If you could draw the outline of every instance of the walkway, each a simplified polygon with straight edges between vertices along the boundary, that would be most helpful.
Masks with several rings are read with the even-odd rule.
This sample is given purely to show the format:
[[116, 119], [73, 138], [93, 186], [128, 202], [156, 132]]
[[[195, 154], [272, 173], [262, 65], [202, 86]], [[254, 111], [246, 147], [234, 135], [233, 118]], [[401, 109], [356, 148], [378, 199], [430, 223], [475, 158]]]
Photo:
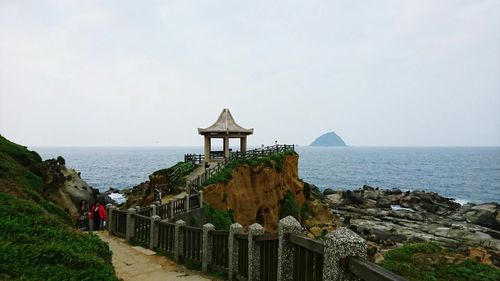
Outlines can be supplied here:
[[152, 281], [160, 280], [179, 281], [201, 281], [216, 280], [200, 276], [199, 273], [189, 271], [184, 267], [179, 265], [163, 256], [156, 255], [153, 251], [140, 247], [135, 247], [130, 245], [123, 239], [114, 236], [110, 236], [107, 232], [101, 231], [96, 233], [101, 239], [109, 244], [109, 248], [113, 252], [112, 261], [117, 277], [125, 281], [141, 281], [145, 280]]

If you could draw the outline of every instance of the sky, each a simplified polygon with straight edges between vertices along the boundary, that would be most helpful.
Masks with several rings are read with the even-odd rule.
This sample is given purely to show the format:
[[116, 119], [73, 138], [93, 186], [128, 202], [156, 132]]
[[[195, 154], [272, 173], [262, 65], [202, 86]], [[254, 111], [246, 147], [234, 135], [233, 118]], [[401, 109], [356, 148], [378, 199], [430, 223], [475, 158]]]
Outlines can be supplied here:
[[239, 125], [255, 130], [248, 140], [250, 145], [281, 143], [308, 144], [325, 132], [334, 131], [351, 146], [500, 146], [500, 0], [271, 1], [88, 1], [57, 0], [51, 1], [0, 0], [0, 134], [16, 142], [30, 146], [202, 146], [202, 139], [196, 128], [211, 126], [223, 108], [229, 108]]

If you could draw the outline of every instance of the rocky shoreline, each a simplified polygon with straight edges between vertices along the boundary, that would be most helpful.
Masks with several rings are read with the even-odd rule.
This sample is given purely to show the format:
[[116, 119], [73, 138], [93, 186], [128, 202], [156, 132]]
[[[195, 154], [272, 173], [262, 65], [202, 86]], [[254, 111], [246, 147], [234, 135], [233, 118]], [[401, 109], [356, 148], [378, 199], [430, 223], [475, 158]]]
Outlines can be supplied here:
[[326, 189], [323, 193], [322, 201], [329, 205], [332, 212], [340, 217], [343, 224], [369, 241], [369, 254], [375, 261], [383, 259], [382, 254], [388, 249], [402, 244], [429, 241], [433, 241], [448, 248], [453, 248], [468, 256], [485, 263], [500, 267], [500, 205], [496, 203], [472, 204], [461, 205], [450, 198], [446, 198], [432, 192], [419, 191], [403, 192], [398, 189], [386, 189], [374, 188], [366, 185], [357, 190], [338, 190]]

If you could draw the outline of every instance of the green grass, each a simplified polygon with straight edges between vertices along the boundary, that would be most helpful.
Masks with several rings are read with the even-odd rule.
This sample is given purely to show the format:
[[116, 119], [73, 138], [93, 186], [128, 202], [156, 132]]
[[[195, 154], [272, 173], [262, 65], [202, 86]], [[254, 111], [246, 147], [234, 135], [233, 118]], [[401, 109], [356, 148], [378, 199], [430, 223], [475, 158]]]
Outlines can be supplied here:
[[281, 213], [280, 217], [283, 218], [287, 216], [292, 216], [296, 218], [297, 219], [299, 219], [300, 209], [295, 200], [291, 192], [287, 191], [284, 198], [281, 201]]
[[233, 211], [231, 210], [227, 211], [229, 212], [222, 211], [211, 207], [207, 205], [204, 205], [203, 208], [205, 217], [209, 223], [213, 224], [217, 230], [228, 230], [230, 226], [233, 222]]
[[38, 204], [24, 199], [20, 199], [8, 194], [0, 193], [0, 280], [118, 280], [114, 275], [113, 267], [110, 262], [111, 256], [108, 246], [93, 234], [83, 234], [72, 229], [60, 218], [49, 213]]
[[225, 183], [229, 182], [232, 178], [232, 173], [234, 168], [240, 167], [244, 165], [248, 165], [251, 167], [256, 167], [261, 165], [269, 167], [275, 169], [279, 171], [283, 171], [284, 165], [284, 160], [285, 156], [290, 155], [296, 155], [296, 152], [292, 151], [284, 151], [286, 152], [276, 153], [266, 157], [260, 157], [245, 159], [238, 159], [233, 161], [229, 164], [216, 175], [212, 177], [207, 180], [202, 184], [202, 188], [209, 185], [223, 182]]
[[456, 280], [457, 281], [493, 281], [500, 280], [500, 270], [477, 262], [469, 259], [465, 259], [457, 264], [449, 263], [445, 257], [457, 253], [443, 249], [435, 243], [431, 242], [426, 243], [408, 244], [390, 251], [385, 255], [383, 260], [380, 265], [391, 271], [392, 271], [413, 281], [421, 280], [426, 281]]
[[92, 234], [85, 234], [71, 228], [71, 219], [68, 213], [45, 198], [43, 194], [44, 185], [41, 176], [42, 163], [38, 154], [29, 151], [24, 147], [13, 143], [0, 136], [0, 280], [118, 280], [114, 275], [114, 271], [111, 262], [111, 253], [106, 243], [102, 242], [98, 237]]
[[168, 176], [176, 170], [179, 169], [181, 170], [181, 174], [180, 174], [179, 178], [177, 178], [173, 185], [176, 186], [182, 186], [186, 183], [186, 179], [185, 177], [190, 174], [193, 170], [197, 168], [198, 165], [193, 165], [189, 162], [184, 162], [182, 161], [168, 168], [159, 170], [153, 173], [153, 175], [161, 175]]
[[30, 151], [25, 147], [18, 144], [12, 142], [0, 135], [0, 152], [8, 155], [17, 162], [26, 167], [41, 162], [41, 158], [36, 152]]

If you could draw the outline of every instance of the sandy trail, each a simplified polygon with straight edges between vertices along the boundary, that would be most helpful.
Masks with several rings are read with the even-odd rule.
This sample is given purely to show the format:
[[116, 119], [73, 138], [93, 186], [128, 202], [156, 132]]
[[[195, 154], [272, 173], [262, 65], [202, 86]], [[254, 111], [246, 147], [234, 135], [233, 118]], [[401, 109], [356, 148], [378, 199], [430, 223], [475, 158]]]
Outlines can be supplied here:
[[153, 251], [140, 247], [132, 246], [126, 243], [124, 239], [113, 236], [104, 231], [95, 232], [101, 239], [109, 244], [110, 249], [113, 253], [112, 257], [112, 261], [117, 277], [125, 281], [141, 281], [146, 280], [150, 281], [163, 280], [175, 281], [179, 280], [186, 281], [201, 281], [212, 280], [209, 278], [200, 276], [199, 273], [190, 271], [163, 256], [156, 255]]

